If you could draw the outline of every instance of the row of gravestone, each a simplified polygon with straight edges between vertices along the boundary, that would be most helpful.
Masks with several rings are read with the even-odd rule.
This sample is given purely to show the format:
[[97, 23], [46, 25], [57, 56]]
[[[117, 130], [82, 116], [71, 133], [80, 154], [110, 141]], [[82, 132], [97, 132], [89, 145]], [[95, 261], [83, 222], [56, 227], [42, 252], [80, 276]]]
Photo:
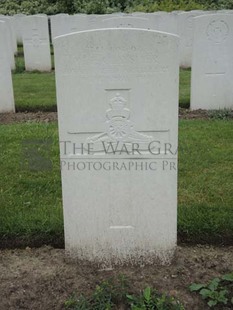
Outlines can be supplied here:
[[[28, 19], [24, 14], [19, 14], [12, 17], [6, 16], [0, 16], [0, 20], [4, 20], [9, 28], [8, 35], [10, 38], [13, 54], [17, 52], [17, 43], [24, 43], [26, 51], [26, 70], [35, 70], [47, 71], [51, 70], [51, 63], [49, 53], [49, 48], [44, 46], [49, 45], [49, 30], [48, 23], [50, 20], [51, 30], [51, 41], [58, 36], [74, 32], [96, 29], [117, 27], [132, 28], [148, 29], [166, 32], [179, 35], [180, 37], [180, 52], [179, 54], [181, 67], [191, 67], [192, 63], [192, 46], [194, 33], [193, 32], [194, 17], [202, 15], [224, 13], [231, 14], [233, 10], [222, 11], [204, 11], [176, 12], [168, 13], [164, 12], [150, 13], [140, 13], [126, 14], [120, 13], [105, 15], [91, 15], [79, 14], [71, 16], [67, 14], [60, 14], [48, 17], [42, 14], [32, 16]], [[36, 55], [30, 58], [30, 54], [35, 54], [35, 52], [27, 52], [27, 46], [32, 44], [36, 47], [43, 45], [41, 60], [39, 64]], [[11, 52], [12, 69], [14, 67], [14, 59]]]
[[179, 51], [180, 67], [191, 67], [192, 63], [192, 48], [194, 31], [194, 18], [198, 16], [209, 14], [217, 14], [221, 12], [223, 14], [232, 14], [233, 10], [221, 11], [204, 11], [176, 12], [168, 13], [164, 12], [154, 13], [144, 13], [122, 14], [100, 15], [78, 15], [70, 16], [65, 14], [61, 14], [51, 17], [51, 36], [52, 40], [55, 37], [69, 33], [94, 29], [111, 28], [119, 27], [126, 28], [131, 28], [150, 29], [175, 34], [180, 36], [180, 49]]
[[[105, 28], [127, 28], [155, 29], [177, 32], [175, 21], [177, 16], [184, 31], [180, 37], [179, 52], [179, 60], [181, 54], [188, 55], [187, 50], [192, 54], [191, 102], [191, 109], [196, 109], [201, 108], [206, 109], [233, 108], [232, 98], [233, 92], [232, 78], [233, 72], [232, 56], [233, 46], [233, 37], [232, 33], [233, 25], [233, 14], [229, 13], [223, 14], [211, 14], [203, 15], [202, 12], [176, 13], [152, 14], [138, 13], [134, 15], [121, 15], [117, 14], [100, 16], [96, 15], [78, 15], [72, 16], [60, 14], [51, 18], [52, 41], [57, 36], [64, 35], [71, 32], [83, 31], [87, 28], [88, 30], [97, 27], [98, 29]], [[19, 23], [23, 39], [24, 53], [26, 69], [31, 70], [36, 70], [47, 71], [51, 70], [51, 66], [50, 45], [47, 16], [31, 16], [27, 17], [17, 17], [22, 21]], [[0, 111], [5, 112], [14, 111], [14, 100], [10, 69], [14, 63], [14, 54], [17, 48], [17, 44], [13, 47], [13, 33], [9, 17], [0, 18], [1, 26], [1, 56], [2, 62], [0, 74], [1, 82], [0, 86], [1, 100], [1, 106]], [[189, 23], [194, 26], [195, 31], [190, 31]], [[172, 31], [173, 26], [176, 30]], [[195, 14], [200, 16], [195, 17]]]
[[[73, 257], [99, 264], [102, 268], [111, 268], [116, 264], [132, 264], [139, 265], [170, 262], [176, 249], [177, 233], [177, 162], [178, 118], [179, 60], [179, 37], [172, 34], [144, 29], [109, 28], [84, 31], [54, 38], [54, 47], [59, 128], [60, 153], [62, 181], [65, 239], [66, 251]], [[203, 53], [206, 58], [211, 52], [211, 48], [216, 48], [226, 61], [228, 61], [228, 43], [232, 48], [232, 17], [229, 15], [199, 16], [198, 25], [203, 33], [202, 40], [206, 35], [212, 46]], [[221, 68], [214, 74], [211, 65], [208, 70], [203, 69], [207, 78], [214, 79], [226, 75], [222, 87], [228, 82], [228, 67]], [[203, 48], [201, 40], [196, 49]], [[204, 86], [199, 83], [199, 90]], [[204, 57], [201, 66], [205, 65]], [[0, 27], [4, 27], [4, 23], [0, 23]], [[10, 75], [10, 65], [7, 70]], [[2, 41], [0, 47], [2, 52]]]

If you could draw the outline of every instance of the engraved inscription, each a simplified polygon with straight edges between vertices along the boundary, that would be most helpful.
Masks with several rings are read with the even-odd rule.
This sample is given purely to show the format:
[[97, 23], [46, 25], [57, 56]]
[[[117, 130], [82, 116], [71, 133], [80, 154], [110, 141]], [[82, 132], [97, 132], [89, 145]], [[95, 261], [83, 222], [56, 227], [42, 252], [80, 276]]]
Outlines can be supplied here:
[[[111, 78], [118, 77], [122, 77], [131, 75], [136, 76], [140, 76], [145, 77], [150, 75], [150, 74], [166, 72], [168, 71], [168, 66], [160, 63], [159, 58], [157, 51], [152, 51], [144, 52], [140, 53], [140, 51], [133, 53], [133, 50], [127, 59], [128, 61], [126, 68], [125, 61], [125, 55], [123, 51], [119, 51], [118, 53], [113, 54], [111, 60], [105, 54], [96, 52], [95, 56], [96, 58], [95, 62], [88, 61], [90, 62], [81, 61], [89, 58], [87, 53], [81, 53], [78, 55], [65, 55], [61, 64], [60, 70], [62, 73], [62, 75], [69, 74], [77, 74], [81, 77], [93, 75], [97, 78], [100, 78], [104, 76], [111, 76]], [[101, 64], [100, 69], [96, 71], [92, 70], [92, 67], [96, 66], [96, 62], [97, 63]], [[136, 61], [139, 66], [132, 66]], [[69, 61], [72, 57], [73, 62]], [[126, 69], [130, 67], [130, 70]], [[112, 73], [114, 70], [114, 74]]]
[[210, 22], [207, 28], [207, 31], [206, 31], [208, 39], [216, 43], [220, 43], [224, 41], [228, 36], [229, 32], [229, 28], [226, 22], [222, 20], [212, 20], [214, 21]]
[[[80, 77], [92, 76], [99, 79], [109, 76], [114, 80], [123, 80], [131, 75], [139, 78], [143, 78], [151, 79], [150, 75], [168, 72], [169, 64], [164, 63], [163, 59], [166, 55], [160, 55], [159, 51], [160, 49], [160, 45], [167, 45], [167, 35], [160, 35], [156, 40], [158, 48], [151, 49], [147, 47], [143, 46], [136, 48], [134, 44], [128, 44], [127, 40], [124, 45], [119, 46], [118, 42], [112, 42], [110, 46], [104, 43], [100, 44], [94, 44], [95, 40], [91, 38], [87, 41], [84, 41], [78, 54], [71, 53], [76, 47], [76, 42], [71, 40], [64, 45], [62, 41], [55, 44], [62, 46], [63, 50], [63, 57], [56, 69], [63, 75], [74, 74]], [[100, 63], [99, 70], [93, 70], [93, 68], [97, 68]], [[111, 57], [108, 57], [108, 51], [111, 52]], [[91, 52], [94, 56], [90, 57]], [[130, 52], [126, 54], [127, 50]]]

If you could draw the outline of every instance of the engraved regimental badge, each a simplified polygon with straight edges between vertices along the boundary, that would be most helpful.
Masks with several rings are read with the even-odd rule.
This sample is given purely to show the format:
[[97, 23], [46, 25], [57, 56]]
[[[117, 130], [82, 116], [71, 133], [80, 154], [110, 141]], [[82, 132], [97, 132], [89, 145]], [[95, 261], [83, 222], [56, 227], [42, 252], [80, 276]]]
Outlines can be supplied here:
[[147, 143], [153, 140], [153, 136], [148, 136], [134, 130], [134, 126], [130, 119], [130, 110], [126, 106], [126, 99], [117, 92], [115, 96], [110, 100], [110, 104], [111, 108], [106, 111], [106, 123], [105, 121], [106, 128], [105, 132], [88, 138], [86, 142], [89, 143], [96, 143], [104, 141], [109, 142], [136, 143]]

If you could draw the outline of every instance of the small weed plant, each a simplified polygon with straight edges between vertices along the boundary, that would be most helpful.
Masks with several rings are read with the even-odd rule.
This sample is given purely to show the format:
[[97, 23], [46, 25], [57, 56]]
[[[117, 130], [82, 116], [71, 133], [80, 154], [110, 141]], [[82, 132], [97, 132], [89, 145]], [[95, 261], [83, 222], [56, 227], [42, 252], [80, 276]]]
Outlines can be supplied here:
[[207, 303], [207, 305], [211, 308], [215, 308], [220, 306], [221, 308], [226, 307], [223, 309], [233, 309], [233, 273], [228, 274], [224, 275], [220, 278], [215, 278], [210, 282], [207, 284], [201, 284], [193, 283], [189, 288], [191, 292], [198, 292]]
[[129, 286], [124, 276], [120, 276], [117, 280], [111, 279], [104, 281], [98, 285], [97, 285], [95, 290], [88, 298], [82, 295], [78, 297], [73, 294], [65, 303], [66, 309], [79, 310], [110, 310], [120, 309], [124, 310], [128, 309], [135, 310], [184, 310], [184, 307], [174, 298], [165, 294], [161, 294], [155, 290], [148, 287], [144, 289], [144, 291], [139, 294], [135, 295], [128, 293], [129, 289]]
[[233, 111], [232, 111], [229, 109], [220, 109], [218, 110], [211, 110], [208, 112], [209, 118], [214, 119], [223, 120], [227, 120], [233, 118]]
[[143, 290], [145, 291], [139, 295], [127, 295], [127, 300], [129, 304], [130, 307], [125, 309], [140, 310], [152, 310], [156, 309], [161, 310], [184, 310], [184, 307], [179, 303], [180, 302], [173, 297], [172, 297], [165, 294], [161, 294], [154, 290], [149, 287], [148, 287]]

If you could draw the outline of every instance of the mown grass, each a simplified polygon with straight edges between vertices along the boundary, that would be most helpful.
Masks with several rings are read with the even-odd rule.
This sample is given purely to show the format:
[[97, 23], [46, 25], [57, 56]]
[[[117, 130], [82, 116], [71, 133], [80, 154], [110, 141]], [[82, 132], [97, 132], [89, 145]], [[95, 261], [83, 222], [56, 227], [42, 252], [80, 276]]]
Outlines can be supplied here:
[[[24, 55], [22, 46], [18, 46], [18, 53], [15, 59], [16, 63], [16, 68], [13, 73], [13, 82], [16, 110], [18, 112], [33, 112], [42, 111], [46, 112], [53, 111], [57, 111], [56, 98], [55, 80], [55, 76], [54, 71], [46, 73], [39, 72], [35, 71], [31, 72], [26, 72], [25, 69]], [[53, 47], [51, 48], [52, 69], [54, 67]]]
[[179, 93], [179, 107], [184, 108], [189, 108], [190, 106], [190, 93], [191, 85], [190, 87], [191, 81], [191, 69], [180, 69], [180, 74]]
[[216, 120], [208, 121], [184, 121], [180, 121], [179, 170], [179, 234], [185, 241], [210, 242], [229, 243], [233, 242], [233, 158], [232, 154], [233, 150], [233, 125], [232, 121], [220, 121]]
[[55, 82], [55, 77], [54, 73], [43, 73], [28, 73], [14, 74], [13, 77], [14, 91], [16, 106], [16, 110], [21, 112], [26, 111], [34, 112], [39, 111], [57, 111], [56, 101]]
[[[14, 71], [13, 78], [14, 93], [15, 97], [16, 110], [21, 112], [26, 111], [30, 112], [43, 111], [56, 111], [56, 101], [55, 78], [55, 74], [53, 70], [51, 73], [27, 72], [25, 71], [25, 67], [23, 55], [23, 50], [20, 46], [18, 50], [18, 55], [16, 58], [16, 70]], [[190, 80], [191, 70], [180, 69], [180, 96], [179, 103], [180, 107], [187, 108], [190, 106]], [[54, 63], [53, 50], [51, 47], [51, 56], [53, 68], [54, 68]]]
[[[0, 247], [14, 245], [39, 245], [44, 244], [63, 245], [63, 227], [61, 185], [59, 165], [58, 136], [56, 123], [20, 123], [22, 124], [0, 125], [1, 138], [0, 143], [1, 168], [0, 189]], [[215, 120], [181, 120], [179, 130], [180, 149], [179, 154], [179, 201], [178, 232], [180, 241], [196, 243], [212, 243], [229, 244], [233, 242], [233, 178], [232, 174], [233, 168], [233, 160], [232, 156], [233, 146], [233, 121]], [[52, 162], [52, 170], [38, 171], [33, 171], [29, 169], [31, 154], [34, 159], [36, 155], [26, 151], [22, 141], [39, 139], [45, 140], [52, 139], [51, 149], [49, 154], [45, 150], [45, 154]], [[43, 152], [43, 148], [38, 146], [39, 152]]]
[[[0, 146], [1, 167], [0, 190], [0, 245], [4, 246], [8, 240], [15, 246], [22, 244], [26, 245], [31, 243], [40, 245], [49, 243], [61, 245], [63, 241], [63, 230], [62, 213], [61, 190], [58, 146], [57, 125], [53, 124], [46, 125], [46, 124], [27, 123], [23, 124], [5, 125], [0, 126], [1, 137]], [[52, 170], [38, 171], [31, 170], [30, 161], [32, 157], [36, 159], [36, 155], [30, 150], [30, 146], [23, 144], [29, 140], [37, 140], [39, 139], [43, 140], [52, 139], [53, 142], [49, 154], [44, 154], [51, 160]]]

